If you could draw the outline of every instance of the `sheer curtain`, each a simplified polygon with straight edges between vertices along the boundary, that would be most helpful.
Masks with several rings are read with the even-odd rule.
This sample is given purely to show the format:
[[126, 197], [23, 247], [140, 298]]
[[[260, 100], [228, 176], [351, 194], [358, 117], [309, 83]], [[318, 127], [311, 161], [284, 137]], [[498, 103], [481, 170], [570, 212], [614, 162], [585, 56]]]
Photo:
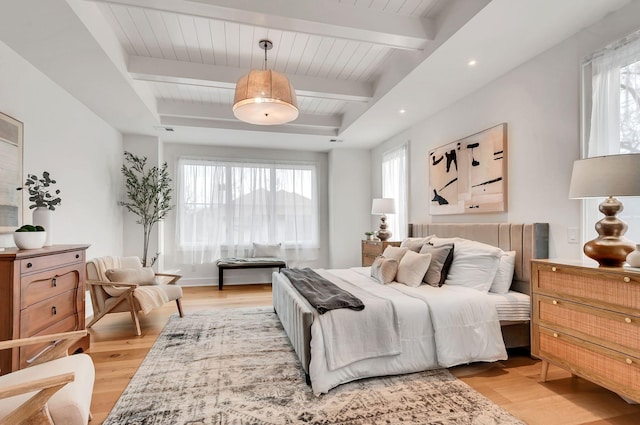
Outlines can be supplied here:
[[[586, 157], [626, 153], [640, 153], [640, 33], [637, 33], [593, 55], [587, 64], [591, 66], [591, 100], [590, 123], [588, 135]], [[625, 236], [633, 241], [640, 241], [640, 198], [621, 197], [625, 209], [619, 216], [630, 226]], [[592, 226], [603, 216], [598, 210], [598, 205], [603, 199], [591, 199], [585, 201], [585, 225], [588, 240], [598, 235]]]
[[318, 258], [318, 214], [316, 169], [315, 164], [302, 164], [223, 161], [180, 158], [178, 164], [177, 234], [176, 238], [179, 260], [184, 264], [199, 264], [210, 263], [221, 257], [247, 257], [252, 255], [253, 243], [281, 243], [285, 254], [291, 265], [298, 266]]
[[388, 222], [392, 235], [391, 239], [396, 240], [401, 240], [407, 237], [408, 225], [407, 210], [408, 212], [407, 185], [407, 175], [408, 171], [407, 164], [407, 144], [403, 145], [382, 154], [382, 198], [391, 198], [395, 199], [396, 214], [389, 217]]

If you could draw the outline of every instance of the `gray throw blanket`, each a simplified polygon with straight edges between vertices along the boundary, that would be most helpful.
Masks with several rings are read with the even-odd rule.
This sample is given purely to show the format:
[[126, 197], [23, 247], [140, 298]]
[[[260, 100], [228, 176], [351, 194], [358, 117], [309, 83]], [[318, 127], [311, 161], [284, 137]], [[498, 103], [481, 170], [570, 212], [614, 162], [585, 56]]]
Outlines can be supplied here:
[[362, 301], [348, 292], [340, 288], [333, 283], [321, 276], [310, 268], [298, 269], [293, 268], [280, 271], [289, 279], [291, 283], [308, 301], [321, 315], [328, 311], [336, 309], [347, 308], [358, 311], [363, 310], [365, 307]]

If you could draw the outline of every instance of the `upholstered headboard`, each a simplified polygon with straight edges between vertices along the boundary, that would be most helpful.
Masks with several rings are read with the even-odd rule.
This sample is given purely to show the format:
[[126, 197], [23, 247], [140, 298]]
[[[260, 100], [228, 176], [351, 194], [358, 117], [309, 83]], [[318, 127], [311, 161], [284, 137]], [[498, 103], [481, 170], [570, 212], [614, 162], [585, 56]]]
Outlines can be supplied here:
[[458, 224], [431, 223], [427, 224], [409, 224], [409, 237], [422, 237], [430, 235], [436, 235], [440, 237], [459, 237], [474, 240], [498, 247], [506, 251], [516, 251], [516, 259], [513, 283], [511, 289], [523, 293], [530, 294], [531, 265], [530, 259], [548, 258], [548, 249], [549, 227], [548, 223], [521, 224], [517, 223], [472, 223]]

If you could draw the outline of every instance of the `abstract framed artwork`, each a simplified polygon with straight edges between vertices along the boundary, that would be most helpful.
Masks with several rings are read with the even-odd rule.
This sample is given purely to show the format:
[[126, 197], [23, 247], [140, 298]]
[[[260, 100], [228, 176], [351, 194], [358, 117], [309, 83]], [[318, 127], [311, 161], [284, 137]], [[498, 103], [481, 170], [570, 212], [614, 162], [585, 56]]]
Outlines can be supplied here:
[[23, 136], [23, 123], [7, 115], [0, 113], [0, 233], [8, 233], [13, 231], [20, 225], [22, 217], [22, 191], [15, 190], [21, 186], [22, 178]]
[[503, 123], [429, 151], [429, 195], [431, 215], [464, 214], [495, 212], [503, 212], [507, 210], [507, 124]]

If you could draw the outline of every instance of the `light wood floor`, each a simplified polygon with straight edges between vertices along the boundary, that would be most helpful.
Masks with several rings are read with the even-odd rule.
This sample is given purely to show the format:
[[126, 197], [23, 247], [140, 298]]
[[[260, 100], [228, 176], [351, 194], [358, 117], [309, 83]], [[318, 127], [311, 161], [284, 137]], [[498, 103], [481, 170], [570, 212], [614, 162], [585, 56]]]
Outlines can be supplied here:
[[[451, 370], [454, 374], [487, 397], [530, 425], [609, 424], [625, 425], [640, 424], [640, 405], [629, 405], [616, 395], [581, 378], [571, 378], [569, 373], [552, 366], [549, 370], [549, 379], [545, 384], [539, 381], [539, 362], [531, 359], [524, 353], [511, 353], [510, 359], [504, 362], [456, 367]], [[93, 415], [92, 425], [98, 425], [102, 423], [162, 330], [170, 315], [177, 312], [174, 302], [141, 318], [142, 336], [135, 336], [132, 323], [127, 313], [111, 314], [102, 319], [90, 330], [91, 338], [90, 353], [96, 366], [96, 379], [91, 410]], [[271, 285], [226, 286], [222, 292], [215, 287], [198, 287], [184, 288], [183, 306], [186, 313], [208, 309], [271, 305]]]

